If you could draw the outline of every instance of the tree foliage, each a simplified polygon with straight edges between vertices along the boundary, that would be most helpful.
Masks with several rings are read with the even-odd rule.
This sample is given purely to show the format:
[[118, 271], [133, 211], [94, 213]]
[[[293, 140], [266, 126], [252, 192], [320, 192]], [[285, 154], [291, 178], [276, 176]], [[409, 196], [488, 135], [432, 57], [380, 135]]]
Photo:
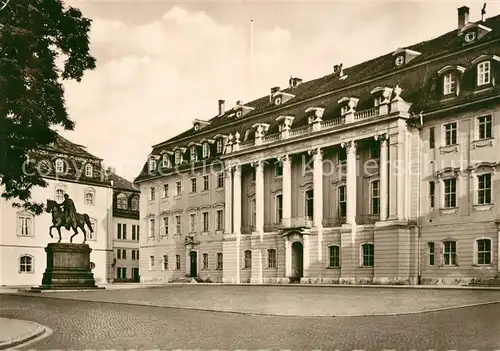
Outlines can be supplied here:
[[[11, 0], [0, 12], [0, 176], [3, 189], [2, 197], [9, 199], [17, 198], [22, 202], [24, 207], [38, 213], [42, 210], [42, 205], [29, 202], [33, 186], [47, 186], [45, 180], [36, 173], [34, 164], [26, 162], [29, 154], [55, 141], [56, 134], [53, 128], [58, 126], [70, 131], [75, 127], [66, 110], [62, 81], [68, 79], [81, 80], [85, 71], [95, 68], [95, 59], [89, 54], [89, 34], [92, 20], [83, 17], [79, 9], [64, 5], [60, 0]], [[63, 68], [59, 69], [56, 65], [57, 60], [64, 60]]]

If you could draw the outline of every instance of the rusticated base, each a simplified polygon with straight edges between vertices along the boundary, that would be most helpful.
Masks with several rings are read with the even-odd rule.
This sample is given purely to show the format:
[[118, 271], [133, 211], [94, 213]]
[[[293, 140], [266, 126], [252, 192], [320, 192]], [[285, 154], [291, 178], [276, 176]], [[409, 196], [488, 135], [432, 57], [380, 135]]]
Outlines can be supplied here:
[[43, 290], [63, 290], [86, 289], [97, 289], [93, 274], [90, 267], [90, 252], [92, 251], [88, 244], [58, 243], [49, 243], [45, 249], [47, 257], [47, 265], [43, 277], [41, 286], [32, 288], [32, 291], [37, 292]]

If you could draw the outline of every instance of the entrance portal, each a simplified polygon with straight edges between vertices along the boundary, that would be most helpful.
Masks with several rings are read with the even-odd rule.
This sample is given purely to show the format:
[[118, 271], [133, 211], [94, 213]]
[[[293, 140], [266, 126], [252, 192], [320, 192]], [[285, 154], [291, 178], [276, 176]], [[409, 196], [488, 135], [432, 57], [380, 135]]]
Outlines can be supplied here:
[[294, 242], [292, 245], [292, 261], [291, 280], [294, 281], [299, 281], [300, 283], [300, 278], [303, 277], [303, 247], [302, 243], [298, 242]]
[[195, 251], [191, 251], [190, 254], [190, 277], [193, 277], [191, 278], [197, 277], [197, 252]]

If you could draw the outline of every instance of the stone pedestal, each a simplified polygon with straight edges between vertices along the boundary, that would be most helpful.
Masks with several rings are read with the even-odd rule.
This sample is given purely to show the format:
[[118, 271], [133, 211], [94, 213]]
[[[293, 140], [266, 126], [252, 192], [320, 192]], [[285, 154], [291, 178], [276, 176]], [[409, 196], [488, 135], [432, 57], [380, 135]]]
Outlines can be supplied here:
[[47, 257], [47, 265], [43, 277], [41, 286], [32, 288], [31, 291], [50, 290], [92, 289], [97, 289], [94, 278], [90, 265], [90, 252], [92, 251], [88, 244], [58, 243], [49, 243], [45, 249]]

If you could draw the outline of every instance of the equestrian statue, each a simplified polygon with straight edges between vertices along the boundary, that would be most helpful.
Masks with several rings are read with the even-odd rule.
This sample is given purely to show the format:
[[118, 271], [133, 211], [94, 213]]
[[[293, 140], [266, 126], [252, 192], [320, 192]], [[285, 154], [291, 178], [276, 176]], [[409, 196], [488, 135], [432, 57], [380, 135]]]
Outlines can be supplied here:
[[81, 214], [77, 213], [73, 200], [66, 194], [64, 194], [64, 201], [60, 204], [53, 200], [47, 200], [46, 209], [47, 212], [52, 214], [52, 225], [49, 229], [49, 234], [52, 239], [53, 237], [51, 232], [53, 228], [57, 228], [59, 236], [58, 244], [61, 242], [61, 233], [60, 228], [63, 227], [67, 230], [73, 229], [74, 233], [70, 238], [70, 243], [72, 243], [72, 238], [78, 234], [78, 227], [82, 230], [84, 236], [83, 243], [84, 245], [86, 242], [86, 234], [85, 226], [86, 224], [92, 234], [93, 230], [91, 225], [90, 218], [87, 214]]

